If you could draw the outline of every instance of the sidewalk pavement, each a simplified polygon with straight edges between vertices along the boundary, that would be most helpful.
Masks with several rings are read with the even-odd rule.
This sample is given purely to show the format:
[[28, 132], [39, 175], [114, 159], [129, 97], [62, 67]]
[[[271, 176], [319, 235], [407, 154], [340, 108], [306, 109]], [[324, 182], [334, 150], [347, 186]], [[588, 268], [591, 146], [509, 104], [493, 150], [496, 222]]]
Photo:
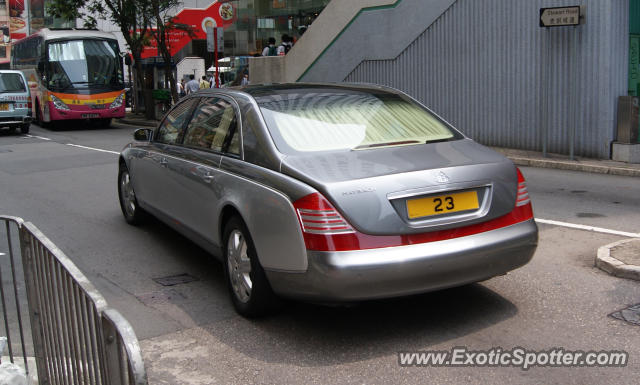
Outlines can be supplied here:
[[159, 122], [158, 120], [147, 120], [144, 114], [139, 114], [127, 111], [125, 117], [120, 119], [115, 120], [120, 123], [134, 126], [149, 127], [156, 127]]

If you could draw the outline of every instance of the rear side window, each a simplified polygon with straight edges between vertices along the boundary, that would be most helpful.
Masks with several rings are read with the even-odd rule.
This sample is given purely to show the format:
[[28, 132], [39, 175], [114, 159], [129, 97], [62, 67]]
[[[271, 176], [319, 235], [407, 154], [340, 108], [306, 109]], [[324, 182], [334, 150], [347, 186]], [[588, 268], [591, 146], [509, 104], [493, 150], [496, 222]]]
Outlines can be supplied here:
[[221, 98], [210, 97], [204, 98], [196, 110], [186, 130], [183, 145], [188, 146], [209, 149], [219, 152], [221, 152], [228, 147], [230, 152], [239, 154], [239, 148], [238, 141], [231, 138], [237, 137], [236, 130], [237, 121], [235, 111], [231, 102]]
[[427, 110], [409, 99], [396, 94], [384, 93], [326, 91], [295, 94], [276, 95], [269, 98], [262, 97], [258, 102], [268, 127], [280, 151], [285, 153], [292, 152], [307, 152], [341, 150], [362, 150], [383, 147], [413, 145], [461, 138], [460, 134], [451, 129], [443, 122]]
[[26, 92], [26, 86], [22, 76], [16, 73], [0, 73], [0, 92]]
[[168, 114], [161, 124], [155, 137], [157, 142], [169, 144], [175, 144], [178, 140], [187, 119], [190, 117], [194, 104], [198, 102], [199, 98], [191, 98], [179, 104], [173, 109]]

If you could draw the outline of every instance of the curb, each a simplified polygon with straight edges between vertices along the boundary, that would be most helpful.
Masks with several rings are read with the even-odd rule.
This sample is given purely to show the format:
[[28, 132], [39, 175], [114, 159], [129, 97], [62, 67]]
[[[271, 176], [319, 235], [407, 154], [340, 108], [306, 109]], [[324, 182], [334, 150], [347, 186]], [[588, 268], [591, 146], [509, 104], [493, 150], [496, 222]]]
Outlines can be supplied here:
[[622, 244], [630, 242], [637, 241], [637, 239], [628, 239], [619, 241], [603, 246], [598, 249], [595, 262], [595, 266], [608, 273], [613, 276], [640, 281], [640, 266], [633, 265], [629, 265], [611, 256], [611, 249]]
[[578, 171], [613, 175], [624, 176], [640, 177], [640, 169], [593, 165], [569, 162], [549, 160], [525, 158], [514, 156], [505, 155], [514, 162], [517, 166], [528, 166], [542, 168], [548, 168], [574, 171]]
[[158, 122], [153, 122], [145, 120], [131, 119], [121, 118], [123, 119], [117, 119], [118, 124], [119, 123], [136, 126], [155, 127], [156, 127], [157, 123]]

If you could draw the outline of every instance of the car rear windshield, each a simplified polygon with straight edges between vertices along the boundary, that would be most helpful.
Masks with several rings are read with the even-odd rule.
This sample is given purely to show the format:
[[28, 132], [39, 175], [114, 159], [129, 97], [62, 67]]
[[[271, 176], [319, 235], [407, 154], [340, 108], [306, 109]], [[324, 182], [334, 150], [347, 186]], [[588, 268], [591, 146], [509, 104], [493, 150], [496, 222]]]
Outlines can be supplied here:
[[303, 93], [285, 93], [257, 98], [259, 106], [278, 149], [283, 153], [328, 151], [337, 150], [363, 150], [384, 147], [413, 145], [461, 138], [460, 134], [452, 130], [443, 122], [420, 105], [403, 96], [389, 93], [345, 92], [312, 92]]
[[26, 87], [24, 83], [23, 79], [21, 75], [16, 73], [0, 73], [0, 92], [26, 92]]

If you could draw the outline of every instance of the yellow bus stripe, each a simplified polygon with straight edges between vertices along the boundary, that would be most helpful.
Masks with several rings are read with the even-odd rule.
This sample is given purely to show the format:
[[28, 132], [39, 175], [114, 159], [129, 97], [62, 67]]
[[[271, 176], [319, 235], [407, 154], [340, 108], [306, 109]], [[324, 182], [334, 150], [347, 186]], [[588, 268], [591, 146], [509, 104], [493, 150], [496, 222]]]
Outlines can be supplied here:
[[105, 93], [89, 95], [67, 94], [50, 92], [50, 94], [57, 97], [66, 104], [71, 105], [103, 104], [108, 104], [113, 102], [124, 91], [117, 91], [113, 92]]

